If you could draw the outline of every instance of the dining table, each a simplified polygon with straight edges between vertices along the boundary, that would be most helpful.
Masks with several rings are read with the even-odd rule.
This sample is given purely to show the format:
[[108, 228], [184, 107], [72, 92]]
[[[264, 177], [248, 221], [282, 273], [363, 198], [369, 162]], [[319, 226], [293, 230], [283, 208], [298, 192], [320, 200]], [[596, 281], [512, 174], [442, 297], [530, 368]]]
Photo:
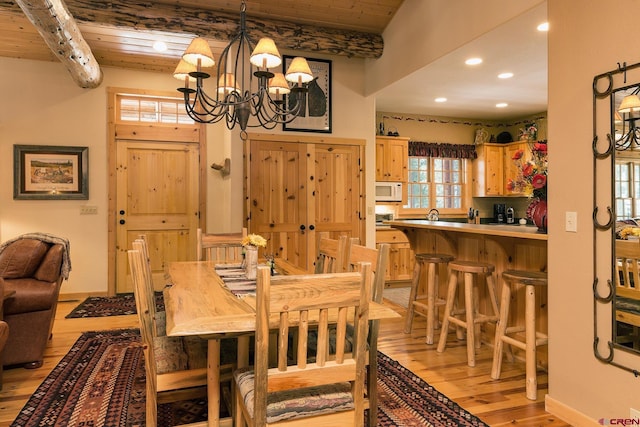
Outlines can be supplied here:
[[[175, 337], [196, 336], [208, 340], [207, 367], [207, 381], [208, 415], [207, 422], [196, 424], [204, 426], [232, 426], [232, 417], [220, 419], [220, 339], [231, 337], [238, 337], [238, 368], [246, 365], [248, 358], [248, 342], [256, 326], [256, 301], [255, 294], [247, 285], [248, 281], [224, 281], [229, 277], [233, 277], [231, 271], [240, 273], [238, 265], [228, 265], [207, 261], [185, 261], [168, 264], [166, 281], [167, 285], [163, 291], [166, 311], [166, 335]], [[369, 319], [374, 320], [401, 317], [395, 310], [372, 301], [369, 308]], [[275, 259], [275, 274], [312, 274], [283, 260]]]

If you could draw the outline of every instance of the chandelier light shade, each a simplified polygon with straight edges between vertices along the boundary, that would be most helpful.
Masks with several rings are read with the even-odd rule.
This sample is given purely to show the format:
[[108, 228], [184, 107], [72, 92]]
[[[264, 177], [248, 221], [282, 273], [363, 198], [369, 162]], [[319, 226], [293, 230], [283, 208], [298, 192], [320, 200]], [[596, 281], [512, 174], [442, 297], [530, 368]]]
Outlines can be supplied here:
[[303, 83], [308, 83], [313, 80], [313, 76], [309, 66], [305, 58], [299, 57], [295, 57], [292, 61], [287, 71], [286, 78], [290, 82], [302, 84]]
[[188, 86], [188, 82], [195, 82], [197, 79], [189, 74], [196, 71], [196, 67], [182, 59], [181, 59], [174, 72], [173, 76], [177, 79], [185, 82], [185, 86]]
[[[274, 128], [277, 124], [288, 123], [304, 113], [309, 82], [313, 81], [313, 75], [305, 58], [299, 57], [294, 58], [285, 75], [268, 70], [281, 66], [282, 58], [273, 40], [267, 37], [260, 39], [255, 46], [246, 29], [246, 4], [242, 1], [240, 17], [240, 30], [223, 50], [217, 64], [216, 89], [207, 94], [204, 88], [204, 83], [211, 75], [202, 69], [212, 67], [216, 63], [208, 43], [204, 38], [198, 37], [194, 39], [184, 53], [173, 76], [185, 81], [184, 87], [178, 89], [183, 95], [187, 114], [195, 121], [201, 123], [215, 123], [224, 119], [229, 130], [239, 125], [244, 136], [248, 127], [262, 127], [268, 129]], [[189, 79], [185, 77], [182, 62], [189, 64], [193, 67], [187, 74]], [[195, 82], [195, 88], [190, 87], [188, 82]], [[284, 94], [288, 96], [286, 104], [282, 98]]]
[[621, 113], [628, 113], [633, 112], [640, 111], [640, 98], [635, 94], [630, 94], [632, 95], [625, 96], [622, 101], [618, 110]]
[[191, 43], [183, 54], [182, 59], [193, 66], [204, 67], [208, 68], [215, 66], [215, 61], [208, 42], [203, 38], [197, 37], [191, 41]]
[[279, 95], [285, 95], [290, 93], [290, 89], [286, 79], [283, 74], [278, 72], [270, 79], [268, 85], [270, 94]]

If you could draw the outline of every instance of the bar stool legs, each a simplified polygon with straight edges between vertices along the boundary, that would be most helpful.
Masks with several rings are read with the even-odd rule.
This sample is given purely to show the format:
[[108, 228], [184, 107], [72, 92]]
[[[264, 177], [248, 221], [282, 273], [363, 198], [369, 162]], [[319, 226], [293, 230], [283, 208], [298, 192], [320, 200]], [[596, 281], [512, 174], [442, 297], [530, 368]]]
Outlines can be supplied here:
[[[500, 316], [496, 331], [494, 353], [491, 376], [494, 380], [500, 378], [504, 343], [517, 347], [525, 351], [526, 377], [526, 395], [529, 400], [537, 400], [537, 356], [536, 351], [537, 347], [548, 343], [548, 335], [536, 331], [536, 299], [535, 286], [547, 286], [547, 274], [542, 272], [508, 270], [502, 273], [503, 281]], [[524, 326], [507, 326], [508, 322], [512, 289], [517, 284], [525, 285], [525, 321]], [[524, 331], [525, 335], [524, 341], [508, 335]]]
[[[443, 254], [434, 254], [420, 253], [415, 255], [415, 265], [413, 274], [407, 314], [406, 315], [404, 333], [411, 333], [413, 319], [416, 314], [426, 317], [427, 321], [426, 334], [426, 344], [433, 344], [437, 317], [437, 306], [444, 305], [444, 300], [437, 300], [437, 288], [439, 281], [439, 264], [446, 264], [453, 260], [454, 256]], [[422, 269], [425, 264], [427, 265], [427, 285], [426, 296], [418, 294]], [[424, 312], [415, 309], [417, 308], [424, 310]]]
[[[476, 365], [475, 351], [480, 345], [480, 327], [482, 323], [498, 321], [499, 313], [496, 297], [493, 274], [495, 268], [492, 264], [464, 261], [453, 261], [449, 263], [450, 274], [443, 322], [437, 350], [440, 354], [445, 350], [448, 331], [450, 322], [466, 330], [468, 366], [472, 367]], [[476, 281], [478, 274], [485, 277], [489, 300], [493, 314], [479, 313]], [[456, 301], [458, 278], [459, 273], [464, 274], [465, 298], [465, 308], [461, 310], [454, 310], [454, 305]]]

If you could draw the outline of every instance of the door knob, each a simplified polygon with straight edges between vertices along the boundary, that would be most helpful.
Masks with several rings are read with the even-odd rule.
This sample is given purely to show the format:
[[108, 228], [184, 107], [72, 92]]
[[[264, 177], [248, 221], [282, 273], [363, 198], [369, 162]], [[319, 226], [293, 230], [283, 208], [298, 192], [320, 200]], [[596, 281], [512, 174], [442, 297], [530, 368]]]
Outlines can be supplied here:
[[122, 219], [118, 222], [122, 225], [125, 224], [125, 220], [123, 219]]
[[314, 225], [310, 225], [309, 228], [309, 230], [313, 230], [312, 231], [315, 229]]
[[300, 230], [304, 231], [306, 227], [305, 227], [304, 223], [303, 225], [300, 225]]

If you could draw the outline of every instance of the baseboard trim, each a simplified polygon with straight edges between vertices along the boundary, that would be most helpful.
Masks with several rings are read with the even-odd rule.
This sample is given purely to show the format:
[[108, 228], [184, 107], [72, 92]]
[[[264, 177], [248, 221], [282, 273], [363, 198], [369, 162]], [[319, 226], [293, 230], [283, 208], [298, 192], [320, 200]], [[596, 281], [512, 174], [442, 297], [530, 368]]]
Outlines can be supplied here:
[[601, 424], [569, 406], [551, 397], [547, 394], [545, 397], [545, 410], [555, 416], [573, 426], [590, 427], [601, 427]]
[[58, 302], [80, 301], [80, 302], [84, 301], [87, 297], [100, 297], [107, 296], [107, 292], [94, 292], [90, 293], [71, 293], [59, 294], [58, 298]]

